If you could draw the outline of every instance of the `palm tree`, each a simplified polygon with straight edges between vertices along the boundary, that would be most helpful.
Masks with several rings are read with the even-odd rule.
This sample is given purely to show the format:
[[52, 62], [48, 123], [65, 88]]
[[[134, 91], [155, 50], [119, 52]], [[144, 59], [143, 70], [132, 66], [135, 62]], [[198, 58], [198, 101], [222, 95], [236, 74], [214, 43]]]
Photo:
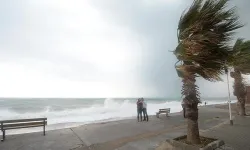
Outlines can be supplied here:
[[243, 79], [242, 74], [249, 74], [250, 72], [250, 65], [249, 67], [250, 61], [250, 40], [246, 41], [243, 40], [245, 39], [237, 39], [237, 40], [234, 46], [231, 54], [228, 60], [228, 65], [234, 68], [234, 71], [230, 73], [231, 77], [234, 78], [234, 86], [233, 84], [234, 91], [234, 95], [237, 97], [240, 110], [239, 113], [242, 116], [246, 116], [245, 109], [246, 91], [246, 86]]
[[200, 103], [200, 95], [198, 86], [195, 84], [197, 76], [199, 76], [209, 81], [221, 81], [220, 75], [224, 73], [225, 62], [229, 55], [230, 46], [227, 45], [234, 35], [233, 31], [243, 26], [238, 21], [239, 17], [235, 14], [235, 8], [226, 9], [229, 0], [194, 0], [194, 1], [190, 8], [182, 14], [179, 21], [178, 30], [178, 45], [174, 52], [179, 62], [183, 62], [179, 65], [176, 65], [176, 69], [178, 74], [182, 79], [183, 84], [182, 89], [183, 101], [186, 109], [187, 127], [187, 141], [192, 144], [196, 144], [200, 143], [199, 129], [198, 124], [198, 103]]

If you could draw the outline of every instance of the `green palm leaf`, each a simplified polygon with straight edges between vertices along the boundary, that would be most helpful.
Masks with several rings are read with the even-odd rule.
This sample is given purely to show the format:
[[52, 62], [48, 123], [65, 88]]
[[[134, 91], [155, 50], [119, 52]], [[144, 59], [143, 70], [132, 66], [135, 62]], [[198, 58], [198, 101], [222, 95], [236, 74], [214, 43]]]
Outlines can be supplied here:
[[244, 41], [244, 39], [240, 38], [235, 42], [235, 43], [229, 57], [228, 58], [227, 63], [229, 66], [234, 68], [244, 74], [250, 74], [250, 40]]
[[243, 25], [239, 23], [239, 17], [235, 13], [235, 8], [233, 8], [226, 10], [228, 0], [208, 0], [204, 2], [203, 0], [195, 0], [192, 5], [188, 10], [184, 12], [180, 18], [178, 29], [178, 39], [179, 43], [174, 53], [178, 60], [194, 65], [193, 66], [192, 72], [202, 77], [207, 80], [212, 81], [216, 81], [221, 80], [220, 76], [223, 72], [224, 65], [232, 49], [228, 44], [232, 39], [235, 30], [242, 27]]

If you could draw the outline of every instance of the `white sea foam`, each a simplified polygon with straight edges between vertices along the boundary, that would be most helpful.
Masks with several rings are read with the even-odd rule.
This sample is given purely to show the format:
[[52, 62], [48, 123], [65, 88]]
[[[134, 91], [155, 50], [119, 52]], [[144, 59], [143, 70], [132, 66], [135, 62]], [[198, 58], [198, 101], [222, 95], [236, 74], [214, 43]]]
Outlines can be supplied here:
[[[56, 110], [52, 109], [52, 106], [45, 106], [44, 111], [34, 112], [29, 112], [29, 111], [21, 113], [15, 112], [8, 108], [2, 108], [0, 111], [0, 120], [13, 119], [29, 118], [44, 117], [48, 117], [48, 125], [47, 130], [50, 130], [63, 128], [67, 128], [80, 125], [85, 124], [102, 121], [103, 120], [119, 120], [124, 118], [133, 117], [137, 115], [136, 105], [134, 100], [118, 100], [107, 98], [103, 103], [99, 103], [93, 104], [88, 107], [78, 107], [74, 109], [66, 109]], [[171, 113], [178, 112], [182, 110], [180, 101], [157, 101], [149, 100], [147, 106], [148, 106], [147, 110], [149, 115], [154, 115], [157, 110], [161, 108], [171, 108]], [[34, 128], [32, 129], [26, 129], [9, 131], [9, 134], [14, 134], [28, 132], [33, 132], [41, 130], [40, 128]], [[208, 104], [217, 104], [226, 103], [226, 101], [217, 101], [207, 101]]]

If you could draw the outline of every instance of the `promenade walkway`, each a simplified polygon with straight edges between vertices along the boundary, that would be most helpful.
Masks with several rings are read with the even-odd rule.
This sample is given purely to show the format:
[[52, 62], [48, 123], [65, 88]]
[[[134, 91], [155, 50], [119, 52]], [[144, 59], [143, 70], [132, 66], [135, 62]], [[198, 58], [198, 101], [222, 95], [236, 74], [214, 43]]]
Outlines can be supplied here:
[[234, 125], [232, 126], [228, 123], [216, 128], [210, 130], [202, 134], [205, 136], [207, 136], [215, 138], [224, 140], [225, 144], [226, 142], [226, 148], [224, 149], [233, 150], [250, 150], [250, 116], [243, 117], [239, 116], [236, 116], [234, 119]]

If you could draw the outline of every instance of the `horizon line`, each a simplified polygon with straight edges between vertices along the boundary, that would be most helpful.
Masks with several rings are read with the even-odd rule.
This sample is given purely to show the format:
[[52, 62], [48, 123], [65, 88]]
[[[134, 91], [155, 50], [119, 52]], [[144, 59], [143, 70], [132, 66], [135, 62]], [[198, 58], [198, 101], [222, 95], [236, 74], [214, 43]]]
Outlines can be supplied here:
[[[165, 99], [163, 98], [168, 99], [177, 99], [181, 98], [181, 96], [179, 97], [159, 97], [151, 96], [153, 97], [146, 96], [148, 97], [139, 96], [137, 97], [0, 97], [0, 99], [110, 99], [108, 98], [113, 99], [128, 98], [128, 99], [135, 98], [139, 98], [141, 97], [146, 98], [150, 98]], [[210, 97], [200, 97], [203, 98], [229, 98], [226, 96], [216, 96], [212, 97], [212, 96]], [[235, 96], [230, 96], [233, 97]]]

